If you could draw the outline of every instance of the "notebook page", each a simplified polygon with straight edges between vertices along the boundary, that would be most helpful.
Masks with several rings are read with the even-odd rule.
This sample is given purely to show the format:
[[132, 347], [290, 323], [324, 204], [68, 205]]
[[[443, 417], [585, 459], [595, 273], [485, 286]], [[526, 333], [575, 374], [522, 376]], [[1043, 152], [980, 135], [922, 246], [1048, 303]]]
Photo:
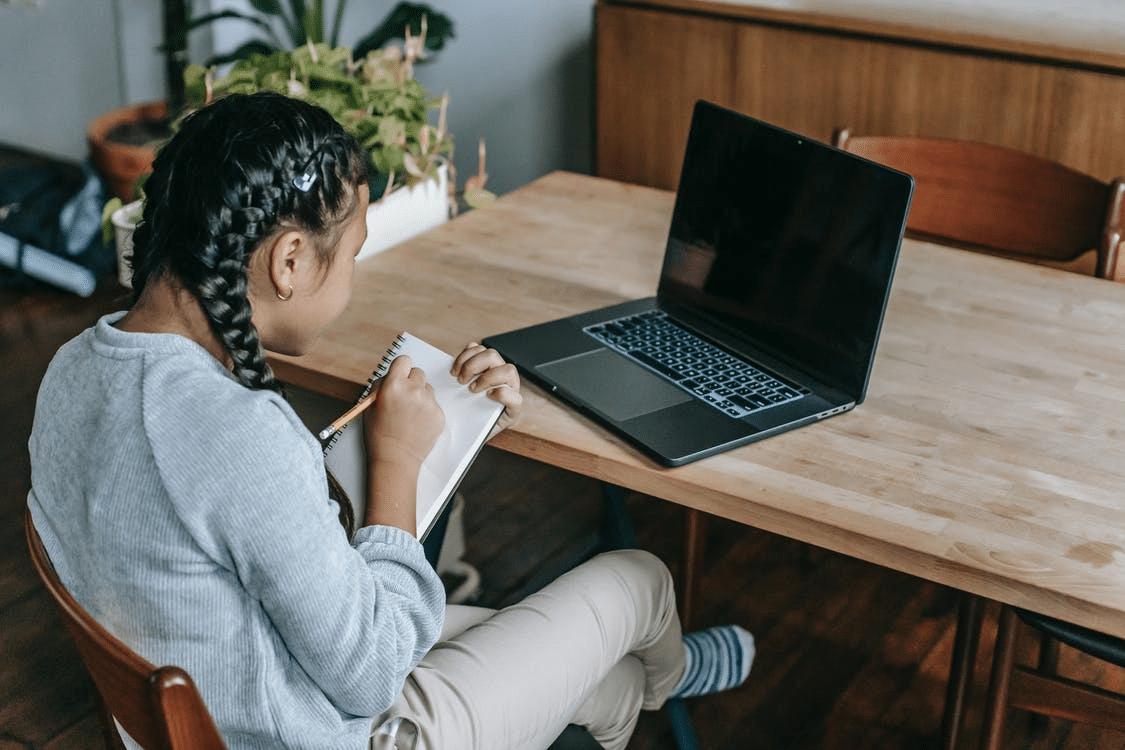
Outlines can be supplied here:
[[414, 366], [423, 370], [445, 415], [445, 426], [434, 447], [423, 463], [418, 480], [417, 497], [417, 527], [419, 538], [424, 538], [465, 474], [503, 410], [503, 405], [487, 397], [486, 393], [474, 393], [449, 373], [455, 358], [412, 334], [405, 332], [399, 335], [393, 355], [409, 355]]

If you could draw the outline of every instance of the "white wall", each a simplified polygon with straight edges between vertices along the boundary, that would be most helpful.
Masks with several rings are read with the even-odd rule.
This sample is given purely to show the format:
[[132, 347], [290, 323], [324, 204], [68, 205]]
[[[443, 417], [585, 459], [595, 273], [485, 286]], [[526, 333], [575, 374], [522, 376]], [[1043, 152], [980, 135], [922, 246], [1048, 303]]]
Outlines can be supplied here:
[[[101, 113], [121, 105], [162, 99], [165, 95], [163, 58], [157, 48], [163, 35], [160, 3], [155, 0], [9, 0], [0, 3], [0, 142], [78, 160], [86, 157], [85, 132], [88, 122]], [[200, 29], [193, 42], [199, 54], [210, 45], [210, 32]], [[196, 8], [207, 9], [209, 0], [196, 0]]]
[[[477, 141], [484, 136], [488, 149], [489, 188], [502, 194], [554, 169], [591, 170], [593, 89], [592, 0], [437, 0], [431, 3], [454, 19], [456, 36], [433, 62], [418, 68], [418, 79], [436, 95], [450, 91], [449, 127], [455, 138], [459, 184], [476, 171]], [[85, 126], [94, 116], [119, 105], [163, 98], [163, 61], [156, 49], [162, 32], [158, 1], [153, 0], [8, 0], [0, 4], [0, 141], [75, 159], [85, 158]], [[341, 42], [353, 44], [394, 6], [393, 0], [350, 0]], [[214, 26], [214, 47], [227, 50], [250, 28], [236, 21]], [[199, 61], [211, 42], [210, 33], [195, 32], [193, 59]], [[211, 6], [249, 8], [248, 0], [211, 0]], [[196, 0], [197, 12], [208, 3]]]
[[85, 154], [84, 136], [85, 122], [106, 108], [106, 103], [121, 101], [122, 83], [119, 74], [119, 53], [115, 27], [116, 4], [100, 0], [94, 13], [80, 0], [41, 0], [36, 5], [19, 1], [0, 6], [0, 141], [71, 157]]
[[460, 183], [477, 170], [478, 139], [486, 139], [488, 188], [501, 194], [555, 169], [588, 172], [592, 170], [593, 94], [593, 4], [591, 0], [445, 0], [439, 7], [454, 20], [456, 36], [435, 59], [416, 68], [416, 78], [435, 94], [450, 91], [448, 122], [456, 143], [455, 160]]

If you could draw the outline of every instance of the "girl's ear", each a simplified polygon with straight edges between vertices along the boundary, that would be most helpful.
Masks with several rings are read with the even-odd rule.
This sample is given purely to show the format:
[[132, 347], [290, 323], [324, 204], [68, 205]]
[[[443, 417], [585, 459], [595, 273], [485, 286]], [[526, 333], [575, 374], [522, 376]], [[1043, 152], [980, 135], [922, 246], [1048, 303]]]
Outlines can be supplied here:
[[289, 230], [278, 235], [265, 247], [270, 281], [279, 299], [286, 300], [293, 294], [295, 287], [299, 285], [299, 280], [311, 259], [308, 255], [312, 249], [307, 237], [301, 232], [294, 230]]

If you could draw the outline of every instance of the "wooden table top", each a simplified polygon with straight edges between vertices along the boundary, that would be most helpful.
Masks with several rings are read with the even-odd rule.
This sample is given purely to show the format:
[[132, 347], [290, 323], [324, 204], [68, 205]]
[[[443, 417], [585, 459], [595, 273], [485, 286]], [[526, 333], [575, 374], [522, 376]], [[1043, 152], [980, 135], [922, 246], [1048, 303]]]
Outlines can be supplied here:
[[[525, 383], [526, 405], [521, 420], [491, 442], [499, 448], [911, 574], [1125, 637], [1125, 285], [909, 240], [904, 243], [866, 401], [851, 412], [679, 468], [663, 469], [599, 426]], [[402, 245], [359, 263], [351, 305], [310, 354], [300, 358], [272, 358], [281, 379], [342, 399], [353, 399], [393, 335], [405, 328], [450, 351], [487, 335], [654, 293], [674, 196], [667, 192], [566, 173], [554, 173]]]

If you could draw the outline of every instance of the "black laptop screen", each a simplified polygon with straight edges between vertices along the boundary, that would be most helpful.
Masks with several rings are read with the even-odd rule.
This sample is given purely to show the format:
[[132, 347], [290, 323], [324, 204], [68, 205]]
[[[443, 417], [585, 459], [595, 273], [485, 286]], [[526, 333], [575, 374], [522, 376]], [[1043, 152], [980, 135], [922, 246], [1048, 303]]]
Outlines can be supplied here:
[[701, 101], [696, 107], [683, 165], [658, 294], [662, 303], [687, 305], [691, 311], [760, 343], [777, 356], [808, 369], [829, 384], [863, 398], [910, 200], [912, 182], [907, 176], [822, 144]]

